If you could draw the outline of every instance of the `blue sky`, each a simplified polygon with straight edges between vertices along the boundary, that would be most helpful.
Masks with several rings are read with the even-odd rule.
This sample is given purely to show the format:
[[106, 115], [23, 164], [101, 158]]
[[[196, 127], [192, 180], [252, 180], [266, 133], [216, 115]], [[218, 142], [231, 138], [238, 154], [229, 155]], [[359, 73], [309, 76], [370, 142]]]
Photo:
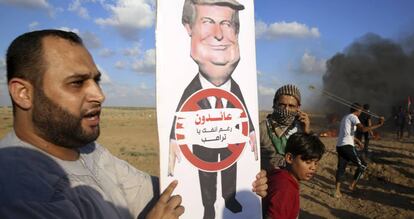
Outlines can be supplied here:
[[[341, 52], [356, 39], [367, 33], [375, 33], [385, 38], [397, 40], [404, 34], [414, 32], [414, 1], [406, 0], [352, 0], [342, 1], [336, 0], [292, 1], [270, 0], [255, 0], [255, 7], [257, 67], [260, 109], [270, 109], [273, 95], [278, 86], [288, 83], [295, 83], [301, 88], [304, 98], [304, 107], [309, 106], [317, 99], [318, 95], [307, 90], [308, 85], [322, 86], [321, 78], [326, 68], [324, 62], [337, 53]], [[156, 102], [155, 91], [155, 21], [156, 7], [155, 0], [71, 0], [63, 1], [57, 0], [0, 0], [0, 46], [0, 105], [11, 105], [6, 86], [5, 53], [10, 42], [19, 35], [30, 30], [53, 28], [71, 30], [79, 34], [84, 40], [104, 76], [102, 86], [107, 97], [105, 106], [137, 106], [154, 107]]]

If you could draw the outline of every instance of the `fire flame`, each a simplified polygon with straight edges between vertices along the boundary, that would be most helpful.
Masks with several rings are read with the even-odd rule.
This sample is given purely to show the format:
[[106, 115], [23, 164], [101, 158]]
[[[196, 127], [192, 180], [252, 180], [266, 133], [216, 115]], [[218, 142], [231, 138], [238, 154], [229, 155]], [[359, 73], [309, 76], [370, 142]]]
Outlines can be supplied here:
[[331, 129], [324, 132], [322, 132], [318, 135], [321, 137], [337, 137], [338, 135], [338, 130], [336, 129]]

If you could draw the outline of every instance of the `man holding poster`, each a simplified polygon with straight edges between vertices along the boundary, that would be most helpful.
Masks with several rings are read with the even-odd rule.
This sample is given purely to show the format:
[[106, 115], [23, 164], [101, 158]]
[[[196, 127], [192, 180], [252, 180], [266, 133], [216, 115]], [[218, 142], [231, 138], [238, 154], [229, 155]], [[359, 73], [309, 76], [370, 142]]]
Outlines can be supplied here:
[[[256, 142], [256, 133], [244, 102], [243, 96], [239, 86], [231, 76], [238, 64], [240, 59], [238, 36], [240, 24], [238, 12], [245, 7], [235, 0], [185, 0], [183, 11], [182, 22], [188, 34], [191, 38], [191, 58], [198, 64], [199, 71], [184, 91], [177, 108], [176, 113], [170, 135], [170, 150], [168, 170], [169, 176], [173, 176], [176, 159], [180, 159], [180, 151], [198, 170], [204, 214], [205, 219], [215, 218], [215, 210], [214, 205], [216, 201], [217, 185], [217, 172], [221, 172], [222, 196], [225, 202], [225, 207], [233, 213], [240, 213], [244, 208], [236, 198], [237, 161], [247, 141], [250, 145], [256, 161], [258, 157]], [[192, 151], [188, 148], [187, 144], [192, 146]]]

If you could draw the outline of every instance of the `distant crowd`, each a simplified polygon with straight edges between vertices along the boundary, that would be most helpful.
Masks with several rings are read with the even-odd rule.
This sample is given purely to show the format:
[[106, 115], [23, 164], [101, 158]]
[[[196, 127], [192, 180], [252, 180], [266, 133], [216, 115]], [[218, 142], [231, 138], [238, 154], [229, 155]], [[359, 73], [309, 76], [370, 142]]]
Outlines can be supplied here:
[[394, 115], [394, 119], [396, 130], [396, 135], [399, 140], [402, 140], [404, 137], [404, 132], [407, 132], [407, 138], [410, 138], [412, 133], [414, 132], [414, 111], [409, 108], [408, 106], [406, 110], [404, 107], [400, 106], [397, 111]]

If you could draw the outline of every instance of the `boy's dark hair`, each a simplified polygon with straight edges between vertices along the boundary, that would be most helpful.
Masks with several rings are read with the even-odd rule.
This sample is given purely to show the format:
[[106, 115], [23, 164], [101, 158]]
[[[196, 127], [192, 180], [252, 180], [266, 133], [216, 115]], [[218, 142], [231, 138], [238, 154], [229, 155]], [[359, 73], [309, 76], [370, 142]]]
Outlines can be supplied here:
[[301, 155], [301, 159], [305, 161], [315, 159], [320, 160], [322, 156], [325, 152], [325, 147], [324, 145], [317, 136], [311, 134], [303, 133], [296, 133], [292, 135], [291, 135], [288, 140], [286, 146], [285, 153], [290, 153], [295, 157], [299, 155]]
[[352, 104], [350, 108], [350, 112], [352, 113], [362, 109], [362, 108], [361, 104], [355, 102], [355, 103]]

